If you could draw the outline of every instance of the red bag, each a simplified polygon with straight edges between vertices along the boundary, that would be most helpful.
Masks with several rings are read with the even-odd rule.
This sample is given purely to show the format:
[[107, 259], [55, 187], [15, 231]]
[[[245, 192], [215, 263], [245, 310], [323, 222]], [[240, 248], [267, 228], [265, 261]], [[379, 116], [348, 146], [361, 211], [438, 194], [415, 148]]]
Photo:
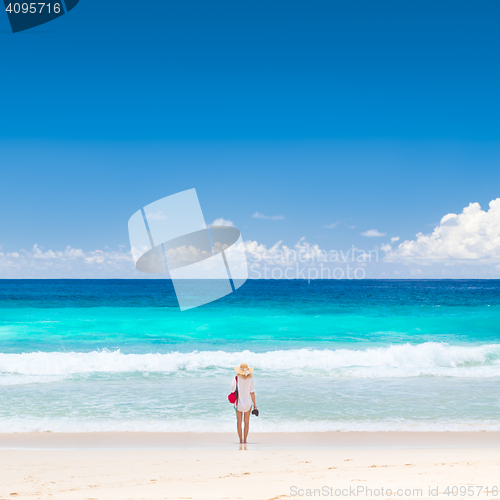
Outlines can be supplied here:
[[228, 396], [228, 401], [233, 404], [237, 404], [238, 396], [238, 383], [237, 376], [235, 377], [236, 383], [236, 387], [235, 391], [230, 393]]

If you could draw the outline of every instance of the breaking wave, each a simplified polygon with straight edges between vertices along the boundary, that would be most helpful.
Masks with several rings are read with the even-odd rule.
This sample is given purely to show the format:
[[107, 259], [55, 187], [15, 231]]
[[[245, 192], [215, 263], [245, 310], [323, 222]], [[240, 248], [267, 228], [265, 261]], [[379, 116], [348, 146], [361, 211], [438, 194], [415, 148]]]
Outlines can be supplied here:
[[443, 343], [427, 342], [416, 345], [405, 344], [363, 349], [325, 349], [321, 350], [305, 349], [278, 350], [263, 352], [242, 351], [238, 352], [214, 351], [205, 351], [134, 354], [127, 354], [120, 351], [66, 352], [36, 352], [16, 354], [0, 353], [0, 385], [14, 385], [18, 383], [43, 383], [83, 374], [107, 373], [111, 374], [130, 373], [140, 373], [181, 374], [185, 376], [211, 376], [229, 371], [243, 360], [253, 366], [264, 376], [286, 371], [291, 376], [347, 377], [370, 378], [432, 376], [488, 378], [500, 376], [500, 344], [465, 346], [453, 346]]

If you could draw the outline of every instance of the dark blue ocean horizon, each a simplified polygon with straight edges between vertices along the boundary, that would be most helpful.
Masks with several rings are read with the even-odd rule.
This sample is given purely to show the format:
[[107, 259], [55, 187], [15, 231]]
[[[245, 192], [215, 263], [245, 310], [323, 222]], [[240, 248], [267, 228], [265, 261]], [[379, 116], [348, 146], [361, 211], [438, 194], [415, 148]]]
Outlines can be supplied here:
[[[500, 303], [500, 280], [496, 279], [382, 279], [304, 280], [300, 279], [286, 280], [248, 280], [236, 294], [229, 295], [209, 304], [213, 307], [219, 302], [237, 303], [241, 300], [247, 300], [253, 295], [263, 300], [280, 298], [275, 295], [276, 290], [286, 294], [287, 300], [293, 294], [313, 293], [313, 299], [322, 294], [331, 294], [337, 299], [344, 301], [351, 293], [353, 300], [359, 299], [360, 291], [367, 290], [378, 293], [378, 298], [371, 294], [364, 296], [365, 300], [375, 299], [404, 300], [410, 299], [432, 301], [443, 299], [450, 299], [448, 303], [451, 304], [463, 298], [463, 294], [468, 294], [467, 301], [471, 298], [484, 302], [490, 300]], [[51, 307], [64, 307], [71, 303], [79, 307], [98, 307], [104, 298], [117, 306], [137, 306], [168, 307], [177, 306], [174, 288], [171, 279], [0, 279], [0, 308], [5, 300], [19, 301], [17, 304], [43, 307], [45, 302]]]

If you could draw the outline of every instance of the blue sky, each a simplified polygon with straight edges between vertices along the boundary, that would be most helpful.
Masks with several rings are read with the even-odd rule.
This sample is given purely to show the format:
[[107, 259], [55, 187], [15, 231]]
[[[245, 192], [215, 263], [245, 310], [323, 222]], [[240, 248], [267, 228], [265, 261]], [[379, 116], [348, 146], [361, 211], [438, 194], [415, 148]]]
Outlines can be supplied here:
[[[431, 233], [444, 214], [459, 213], [473, 201], [488, 209], [488, 203], [500, 196], [500, 68], [500, 7], [497, 2], [309, 2], [254, 2], [250, 4], [191, 2], [161, 2], [147, 7], [131, 2], [81, 0], [76, 9], [47, 25], [12, 35], [6, 15], [0, 16], [2, 106], [0, 113], [0, 243], [3, 254], [38, 248], [62, 251], [68, 246], [87, 252], [109, 249], [123, 252], [128, 243], [127, 220], [138, 208], [169, 194], [195, 187], [208, 223], [221, 216], [236, 223], [246, 239], [270, 246], [280, 240], [292, 246], [301, 238], [325, 248], [372, 247], [390, 243], [391, 236], [411, 241], [418, 232]], [[368, 238], [360, 234], [373, 228], [387, 236]], [[257, 212], [283, 218], [275, 220], [251, 217]]]

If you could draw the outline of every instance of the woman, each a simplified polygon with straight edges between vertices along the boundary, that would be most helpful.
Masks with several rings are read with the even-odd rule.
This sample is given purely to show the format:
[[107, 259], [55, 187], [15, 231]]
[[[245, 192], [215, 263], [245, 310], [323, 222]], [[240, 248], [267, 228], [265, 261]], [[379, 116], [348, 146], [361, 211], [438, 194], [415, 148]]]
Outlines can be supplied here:
[[[235, 406], [237, 418], [237, 430], [240, 443], [247, 443], [247, 438], [249, 430], [249, 422], [252, 405], [253, 404], [254, 409], [257, 410], [255, 399], [254, 384], [252, 374], [254, 368], [249, 366], [245, 363], [241, 363], [240, 366], [234, 367], [234, 369], [237, 373], [237, 387], [236, 384], [236, 376], [233, 380], [231, 388], [231, 393], [238, 389], [238, 394]], [[242, 432], [242, 421], [243, 419], [245, 424], [244, 435]]]

